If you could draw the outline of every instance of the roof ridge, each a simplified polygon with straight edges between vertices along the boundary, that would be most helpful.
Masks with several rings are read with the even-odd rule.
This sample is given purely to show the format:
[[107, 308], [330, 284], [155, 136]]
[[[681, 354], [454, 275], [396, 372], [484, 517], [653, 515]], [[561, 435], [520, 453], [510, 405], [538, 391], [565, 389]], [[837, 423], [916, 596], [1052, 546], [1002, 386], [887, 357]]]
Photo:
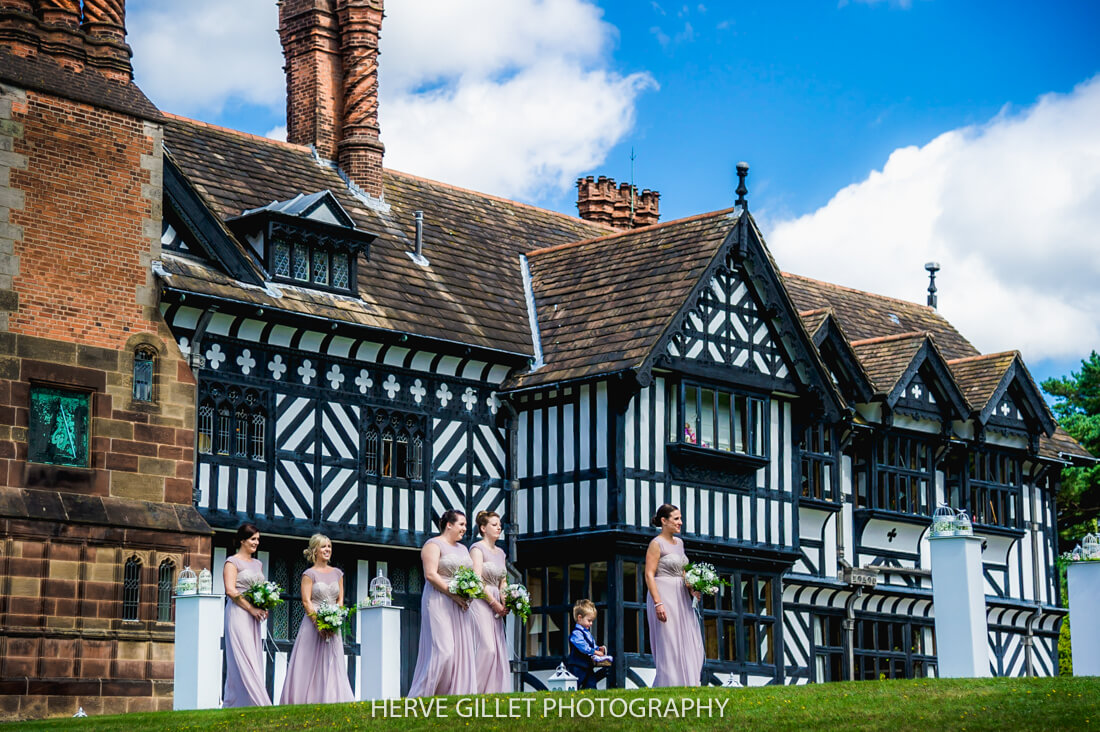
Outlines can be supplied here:
[[721, 210], [700, 214], [688, 217], [617, 232], [598, 237], [559, 244], [533, 250], [526, 253], [528, 257], [552, 252], [567, 248], [623, 237], [642, 232], [648, 232], [661, 228], [730, 213], [737, 209], [729, 208]]
[[168, 112], [161, 112], [165, 117], [197, 126], [203, 127], [259, 141], [302, 151], [312, 154], [311, 146], [298, 144], [250, 133], [220, 125], [213, 124], [205, 121], [199, 120]]
[[1010, 350], [1001, 352], [986, 354], [980, 354], [946, 361], [949, 365], [953, 365], [1010, 355], [1017, 357], [1021, 355], [1019, 350]]
[[608, 228], [600, 224], [584, 220], [579, 217], [516, 200], [447, 183], [383, 166], [383, 170], [393, 175], [424, 182], [444, 188], [469, 194], [548, 214], [567, 219], [573, 222], [595, 227]]
[[801, 317], [807, 317], [824, 313], [832, 314], [832, 307], [821, 307], [823, 308], [810, 309], [812, 310], [799, 311], [798, 314]]
[[845, 291], [867, 295], [877, 298], [920, 308], [938, 313], [937, 309], [930, 306], [911, 301], [885, 295], [869, 291], [837, 284], [789, 272], [781, 271], [781, 276], [795, 278], [828, 286], [828, 287]]
[[868, 345], [894, 341], [911, 339], [919, 337], [923, 338], [925, 337], [932, 338], [933, 334], [929, 331], [911, 331], [905, 333], [895, 334], [854, 341], [850, 345], [854, 347], [857, 346]]

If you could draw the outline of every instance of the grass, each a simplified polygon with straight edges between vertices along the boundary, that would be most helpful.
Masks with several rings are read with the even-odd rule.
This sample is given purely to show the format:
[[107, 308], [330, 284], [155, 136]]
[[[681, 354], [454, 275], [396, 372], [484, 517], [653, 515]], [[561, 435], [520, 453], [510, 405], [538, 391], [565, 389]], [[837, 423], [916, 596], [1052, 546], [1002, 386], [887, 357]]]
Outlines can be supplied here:
[[[178, 730], [251, 732], [319, 728], [341, 730], [373, 729], [406, 732], [429, 729], [461, 729], [562, 731], [595, 726], [600, 703], [608, 711], [598, 723], [602, 730], [792, 730], [939, 730], [1094, 729], [1100, 726], [1100, 677], [1060, 677], [1036, 679], [954, 679], [835, 683], [796, 687], [617, 690], [563, 694], [518, 694], [475, 697], [446, 697], [429, 700], [397, 700], [392, 704], [431, 704], [431, 718], [418, 715], [386, 718], [379, 706], [372, 715], [372, 703], [132, 714], [82, 719], [55, 719], [15, 724], [21, 730], [95, 730], [101, 732], [144, 730]], [[703, 704], [711, 703], [711, 716], [689, 709], [686, 717], [664, 716], [671, 706]], [[631, 707], [645, 716], [612, 716]], [[518, 718], [490, 717], [497, 709], [501, 715], [509, 715], [509, 704]], [[562, 705], [574, 702], [574, 717]]]

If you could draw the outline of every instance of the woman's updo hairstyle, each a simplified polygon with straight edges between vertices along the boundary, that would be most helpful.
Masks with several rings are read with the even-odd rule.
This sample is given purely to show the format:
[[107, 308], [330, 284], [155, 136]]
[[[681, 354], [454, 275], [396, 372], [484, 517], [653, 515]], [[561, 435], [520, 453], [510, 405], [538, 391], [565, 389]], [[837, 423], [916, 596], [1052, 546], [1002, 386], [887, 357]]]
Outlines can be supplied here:
[[488, 524], [492, 518], [500, 519], [500, 515], [493, 511], [487, 511], [483, 510], [477, 513], [475, 521], [479, 531], [483, 535], [484, 533], [484, 529]]
[[679, 510], [677, 506], [665, 503], [660, 506], [651, 521], [652, 525], [659, 528], [662, 526], [662, 520], [670, 518], [672, 513]]
[[467, 515], [463, 512], [455, 509], [451, 509], [443, 513], [439, 520], [438, 525], [440, 532], [444, 531], [448, 525], [455, 523], [460, 516], [464, 517]]
[[316, 563], [319, 550], [326, 543], [331, 544], [330, 539], [325, 535], [317, 533], [311, 536], [308, 546], [303, 552], [307, 561], [311, 564]]
[[244, 541], [249, 539], [260, 532], [259, 528], [253, 523], [243, 523], [238, 529], [235, 535], [235, 544], [236, 550], [239, 550]]

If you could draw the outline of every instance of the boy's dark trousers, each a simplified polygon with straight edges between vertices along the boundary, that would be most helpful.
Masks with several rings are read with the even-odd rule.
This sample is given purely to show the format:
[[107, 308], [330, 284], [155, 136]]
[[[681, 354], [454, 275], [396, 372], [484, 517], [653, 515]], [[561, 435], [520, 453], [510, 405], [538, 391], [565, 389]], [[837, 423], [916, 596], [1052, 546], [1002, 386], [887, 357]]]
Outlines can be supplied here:
[[596, 689], [598, 682], [606, 677], [612, 667], [605, 667], [595, 668], [591, 658], [570, 644], [570, 652], [565, 664], [568, 671], [578, 678], [577, 689]]

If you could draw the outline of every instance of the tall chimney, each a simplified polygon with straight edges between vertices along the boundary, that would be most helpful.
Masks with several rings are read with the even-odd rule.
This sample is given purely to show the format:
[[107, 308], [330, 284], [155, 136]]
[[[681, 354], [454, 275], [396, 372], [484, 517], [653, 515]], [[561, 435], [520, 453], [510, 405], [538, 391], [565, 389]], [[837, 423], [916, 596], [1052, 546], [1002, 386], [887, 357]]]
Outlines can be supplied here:
[[637, 188], [628, 183], [616, 184], [615, 180], [601, 175], [597, 180], [592, 176], [577, 179], [578, 198], [577, 203], [579, 215], [584, 220], [608, 225], [621, 229], [631, 229], [656, 224], [659, 220], [659, 192], [646, 189], [639, 194]]
[[289, 142], [314, 145], [320, 156], [337, 162], [350, 179], [371, 196], [382, 197], [382, 160], [384, 148], [379, 138], [378, 109], [378, 42], [383, 16], [383, 0], [281, 0], [279, 30], [286, 62], [287, 94], [287, 134]]
[[44, 55], [52, 58], [72, 71], [81, 72], [90, 66], [106, 77], [127, 83], [132, 80], [131, 51], [125, 40], [125, 0], [15, 0], [0, 0], [0, 42], [15, 54], [26, 56]]

